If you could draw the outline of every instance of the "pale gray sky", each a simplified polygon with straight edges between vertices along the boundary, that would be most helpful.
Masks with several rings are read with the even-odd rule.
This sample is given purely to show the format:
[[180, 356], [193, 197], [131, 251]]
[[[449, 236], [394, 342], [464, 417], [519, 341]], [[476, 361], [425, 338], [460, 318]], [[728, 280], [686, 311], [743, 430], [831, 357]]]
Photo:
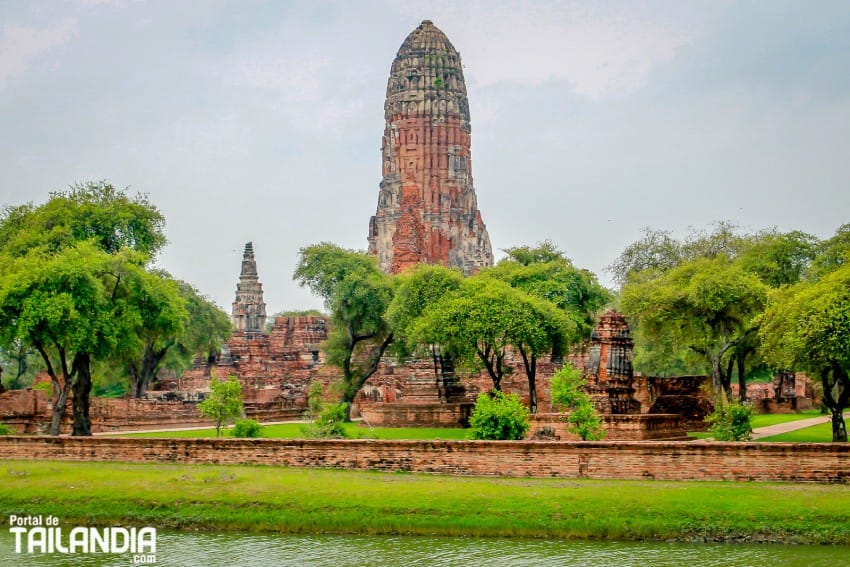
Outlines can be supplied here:
[[269, 312], [322, 305], [290, 280], [299, 247], [322, 241], [365, 249], [369, 218], [377, 205], [385, 88], [390, 65], [400, 44], [422, 19], [432, 19], [460, 51], [469, 88], [475, 187], [494, 250], [551, 239], [579, 265], [600, 273], [647, 225], [679, 233], [725, 218], [751, 228], [801, 229], [825, 238], [850, 218], [850, 2], [698, 2], [557, 2], [251, 1], [141, 2], [116, 0], [0, 1], [0, 205], [39, 201], [75, 182], [103, 179], [147, 194], [166, 216], [169, 242], [158, 262], [176, 276], [192, 282], [229, 312], [245, 241], [253, 241]]

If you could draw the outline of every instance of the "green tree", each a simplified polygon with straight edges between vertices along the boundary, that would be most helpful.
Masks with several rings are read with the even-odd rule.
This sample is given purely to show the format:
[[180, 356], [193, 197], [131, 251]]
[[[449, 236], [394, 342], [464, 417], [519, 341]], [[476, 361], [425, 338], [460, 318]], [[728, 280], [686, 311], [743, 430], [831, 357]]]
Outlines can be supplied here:
[[38, 351], [54, 386], [53, 412], [50, 433], [57, 436], [68, 397], [73, 390], [74, 435], [90, 435], [88, 408], [91, 386], [91, 363], [93, 359], [107, 356], [115, 348], [123, 334], [123, 320], [116, 316], [118, 302], [114, 299], [120, 280], [118, 274], [132, 263], [119, 255], [106, 254], [89, 243], [80, 243], [49, 256], [31, 255], [14, 259], [6, 264], [7, 270], [0, 277], [0, 339], [6, 345], [16, 339], [25, 341]]
[[151, 260], [166, 242], [163, 230], [165, 220], [159, 211], [150, 203], [145, 195], [128, 196], [125, 192], [104, 181], [73, 185], [68, 191], [50, 193], [48, 201], [40, 206], [29, 204], [5, 208], [0, 229], [0, 249], [14, 257], [31, 254], [36, 251], [48, 254], [57, 252], [77, 242], [92, 240], [97, 248], [109, 254], [115, 254], [126, 247]]
[[[506, 249], [507, 257], [492, 268], [481, 272], [481, 276], [497, 278], [539, 300], [529, 312], [528, 324], [537, 328], [541, 333], [528, 329], [518, 335], [515, 347], [521, 354], [529, 384], [531, 412], [537, 413], [536, 370], [539, 355], [552, 354], [553, 358], [559, 359], [568, 348], [589, 337], [595, 325], [596, 314], [610, 301], [610, 295], [599, 283], [591, 272], [576, 268], [551, 241], [545, 241], [534, 247], [525, 246]], [[556, 307], [561, 313], [551, 311], [550, 306]]]
[[498, 391], [479, 394], [469, 420], [473, 439], [492, 440], [522, 440], [529, 428], [529, 413], [516, 394], [508, 394]]
[[815, 257], [810, 268], [808, 275], [810, 279], [816, 280], [850, 262], [850, 223], [846, 223], [838, 228], [834, 236], [818, 245]]
[[234, 376], [229, 376], [227, 381], [218, 380], [213, 372], [210, 382], [211, 392], [207, 398], [198, 404], [198, 409], [202, 416], [214, 419], [217, 437], [221, 436], [221, 428], [227, 421], [236, 419], [244, 414], [241, 382]]
[[619, 286], [626, 285], [637, 273], [644, 273], [645, 280], [649, 274], [659, 275], [665, 273], [679, 264], [683, 258], [682, 244], [673, 238], [669, 231], [658, 230], [647, 227], [643, 229], [643, 236], [637, 241], [627, 246], [614, 262], [605, 269]]
[[501, 390], [501, 382], [508, 368], [505, 359], [510, 347], [538, 354], [556, 340], [563, 341], [569, 330], [569, 321], [552, 306], [511, 287], [505, 283], [493, 278], [476, 276], [463, 281], [457, 290], [446, 294], [438, 301], [427, 308], [417, 320], [413, 332], [414, 340], [427, 344], [441, 344], [457, 360], [467, 364], [480, 363], [492, 379], [495, 391]]
[[443, 298], [446, 294], [457, 290], [463, 280], [462, 274], [458, 271], [435, 265], [421, 264], [409, 271], [396, 277], [396, 288], [393, 299], [388, 308], [387, 319], [395, 338], [393, 345], [394, 354], [399, 357], [406, 357], [423, 348], [427, 349], [433, 362], [436, 382], [452, 379], [454, 375], [454, 361], [449, 350], [438, 344], [432, 343], [423, 347], [415, 333], [417, 321], [428, 307]]
[[583, 440], [599, 440], [604, 438], [605, 432], [601, 419], [585, 390], [585, 382], [579, 369], [567, 364], [551, 378], [551, 395], [553, 405], [570, 412], [567, 421], [569, 431], [579, 436]]
[[516, 247], [505, 250], [507, 256], [492, 268], [482, 271], [482, 275], [495, 277], [522, 291], [549, 302], [561, 310], [576, 323], [576, 333], [573, 341], [588, 338], [596, 323], [596, 316], [611, 300], [611, 295], [598, 281], [595, 275], [587, 270], [576, 268], [568, 258], [549, 241], [544, 241], [536, 247]]
[[738, 261], [745, 270], [754, 274], [769, 287], [774, 288], [799, 282], [809, 268], [816, 255], [819, 242], [815, 236], [799, 231], [783, 233], [770, 229], [758, 233], [750, 238], [748, 244], [742, 251]]
[[357, 393], [377, 369], [382, 356], [393, 341], [393, 334], [386, 319], [386, 312], [393, 295], [392, 279], [380, 270], [376, 258], [364, 253], [343, 249], [328, 242], [302, 248], [293, 279], [322, 298], [331, 315], [331, 333], [324, 346], [328, 362], [342, 369], [344, 386], [342, 400], [345, 405], [346, 420], [350, 422], [350, 407]]
[[[682, 240], [675, 240], [668, 232], [646, 229], [644, 237], [628, 247], [608, 269], [620, 284], [622, 297], [629, 290], [654, 285], [673, 270], [700, 260], [715, 261], [721, 258], [758, 278], [765, 286], [774, 287], [796, 283], [808, 270], [818, 244], [814, 236], [798, 231], [783, 233], [771, 228], [755, 233], [745, 233], [732, 223], [718, 222], [708, 231], [691, 230]], [[657, 375], [690, 374], [710, 371], [716, 375], [713, 364], [720, 364], [724, 377], [731, 377], [737, 369], [741, 402], [746, 401], [746, 367], [763, 364], [758, 355], [758, 335], [752, 331], [732, 344], [718, 361], [707, 355], [705, 349], [697, 349], [702, 353], [697, 356], [692, 344], [673, 332], [659, 333], [636, 325], [634, 329], [635, 343], [635, 367], [642, 372]]]
[[166, 355], [184, 332], [188, 314], [183, 297], [180, 295], [177, 282], [163, 273], [152, 273], [139, 271], [124, 276], [124, 288], [128, 300], [124, 303], [126, 311], [120, 315], [134, 328], [118, 357], [126, 367], [130, 383], [130, 397], [139, 398], [144, 396], [148, 386], [160, 368]]
[[755, 276], [722, 254], [713, 258], [701, 258], [686, 262], [660, 276], [643, 281], [636, 279], [625, 285], [621, 293], [621, 308], [632, 321], [636, 321], [642, 335], [650, 340], [671, 340], [705, 357], [711, 368], [716, 400], [720, 402], [731, 397], [730, 376], [723, 362], [726, 353], [756, 332], [755, 317], [763, 310], [768, 288]]
[[108, 358], [132, 339], [132, 329], [121, 315], [129, 311], [126, 279], [139, 273], [165, 242], [162, 216], [142, 195], [132, 198], [108, 184], [102, 182], [75, 186], [65, 193], [53, 193], [45, 204], [37, 206], [30, 204], [7, 208], [0, 220], [0, 258], [3, 268], [0, 279], [0, 342], [7, 346], [17, 339], [35, 347], [42, 358], [54, 385], [54, 413], [50, 431], [57, 435], [68, 395], [73, 393], [74, 435], [90, 435], [90, 423], [88, 412], [91, 387], [91, 364], [93, 360]]
[[808, 281], [774, 291], [770, 294], [766, 310], [760, 320], [760, 332], [765, 359], [777, 367], [804, 370], [820, 378], [823, 388], [823, 403], [831, 410], [833, 440], [846, 442], [848, 438], [843, 413], [850, 402], [850, 305], [850, 264], [844, 264], [817, 281]]
[[209, 366], [213, 363], [232, 333], [232, 323], [229, 315], [208, 297], [202, 294], [193, 285], [181, 280], [177, 280], [180, 295], [185, 302], [187, 317], [183, 326], [184, 332], [178, 336], [175, 346], [169, 353], [164, 362], [164, 366], [176, 372], [181, 372], [189, 368], [196, 356], [203, 357]]

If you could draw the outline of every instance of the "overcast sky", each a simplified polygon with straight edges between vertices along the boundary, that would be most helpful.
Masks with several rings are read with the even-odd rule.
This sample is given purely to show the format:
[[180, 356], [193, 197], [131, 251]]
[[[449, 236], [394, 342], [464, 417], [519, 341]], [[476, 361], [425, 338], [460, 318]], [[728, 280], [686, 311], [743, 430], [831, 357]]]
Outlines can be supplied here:
[[474, 183], [494, 250], [551, 239], [579, 266], [601, 273], [645, 226], [672, 230], [678, 235], [725, 219], [753, 228], [803, 229], [824, 239], [850, 219], [850, 2], [697, 2], [441, 2], [367, 1], [239, 2], [31, 1], [0, 1], [0, 205], [39, 201], [75, 182], [103, 179], [148, 195], [166, 216], [169, 242], [158, 263], [231, 310], [244, 242], [253, 241], [269, 312], [319, 307], [322, 303], [290, 280], [300, 247], [322, 241], [365, 249], [369, 218], [377, 206], [384, 96], [390, 65], [404, 38], [424, 19], [432, 19], [461, 53], [470, 99]]

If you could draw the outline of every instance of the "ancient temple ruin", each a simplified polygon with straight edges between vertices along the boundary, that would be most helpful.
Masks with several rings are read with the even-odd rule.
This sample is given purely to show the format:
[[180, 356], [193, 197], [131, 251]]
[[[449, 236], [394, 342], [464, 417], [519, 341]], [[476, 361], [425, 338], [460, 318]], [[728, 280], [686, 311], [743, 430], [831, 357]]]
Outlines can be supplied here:
[[382, 177], [376, 214], [371, 218], [368, 239], [370, 253], [378, 256], [383, 270], [396, 273], [419, 263], [430, 263], [459, 268], [467, 275], [494, 262], [488, 234], [477, 205], [471, 167], [469, 106], [460, 56], [445, 34], [425, 19], [403, 42], [391, 67], [385, 105], [385, 127], [382, 144]]
[[245, 246], [242, 263], [241, 272], [236, 292], [236, 298], [232, 305], [232, 318], [234, 330], [252, 333], [263, 332], [266, 322], [266, 306], [264, 302], [262, 285], [259, 280], [252, 242], [248, 242]]
[[634, 397], [635, 391], [632, 359], [634, 345], [629, 326], [623, 315], [610, 309], [600, 317], [596, 327], [591, 334], [586, 363], [583, 374], [587, 384], [586, 388], [594, 404], [599, 412], [605, 414], [633, 414], [640, 413], [640, 403]]

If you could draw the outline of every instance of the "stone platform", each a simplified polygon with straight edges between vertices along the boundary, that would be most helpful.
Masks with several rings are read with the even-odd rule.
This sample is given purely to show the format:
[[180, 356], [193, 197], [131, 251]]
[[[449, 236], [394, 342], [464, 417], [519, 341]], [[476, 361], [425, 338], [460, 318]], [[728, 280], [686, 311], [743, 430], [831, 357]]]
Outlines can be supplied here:
[[[606, 440], [619, 441], [667, 440], [688, 440], [682, 416], [673, 414], [609, 414], [602, 417], [606, 433]], [[568, 414], [558, 413], [532, 414], [530, 428], [526, 438], [530, 439], [576, 441], [581, 439], [567, 430], [567, 423], [563, 420]]]
[[424, 422], [433, 427], [467, 427], [469, 418], [474, 404], [470, 402], [442, 403], [410, 403], [396, 402], [392, 403], [372, 402], [360, 402], [358, 406], [362, 419], [372, 426], [397, 427], [422, 427]]

